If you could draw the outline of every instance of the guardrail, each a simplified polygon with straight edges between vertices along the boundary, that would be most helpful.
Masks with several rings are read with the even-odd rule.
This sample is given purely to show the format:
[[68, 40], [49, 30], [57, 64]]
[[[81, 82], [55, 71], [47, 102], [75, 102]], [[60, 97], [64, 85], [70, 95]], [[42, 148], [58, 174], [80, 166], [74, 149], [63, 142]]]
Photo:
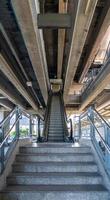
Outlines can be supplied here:
[[[28, 137], [29, 137], [36, 140], [37, 141], [39, 141], [43, 135], [43, 123], [40, 117], [39, 116], [35, 117], [33, 117], [20, 109], [19, 107], [15, 107], [9, 114], [0, 124], [0, 174], [2, 174], [6, 166], [8, 160], [13, 150], [16, 146], [17, 142], [18, 142], [19, 138], [22, 139]], [[20, 124], [22, 117], [26, 117], [27, 120], [28, 118], [28, 124], [27, 125], [29, 128], [25, 130], [20, 128]], [[34, 126], [36, 126], [36, 130], [35, 128]]]
[[73, 134], [73, 128], [72, 119], [69, 118], [68, 120], [66, 112], [63, 98], [62, 94], [62, 92], [60, 96], [61, 104], [61, 109], [63, 122], [64, 128], [64, 140], [67, 141], [72, 141], [73, 142], [74, 141]]
[[[80, 116], [79, 117], [79, 121], [77, 122], [78, 128], [77, 133], [79, 133], [75, 135], [75, 140], [79, 141], [79, 140], [83, 138], [83, 134], [82, 130], [84, 127], [89, 130], [90, 133], [89, 138], [92, 142], [97, 152], [100, 157], [105, 168], [108, 174], [110, 175], [110, 126], [96, 110], [92, 107], [90, 107], [87, 111]], [[85, 137], [85, 139], [88, 139], [88, 137]], [[88, 127], [88, 128], [85, 127], [89, 126]], [[85, 121], [85, 125], [84, 123]], [[83, 123], [83, 127], [82, 125]]]

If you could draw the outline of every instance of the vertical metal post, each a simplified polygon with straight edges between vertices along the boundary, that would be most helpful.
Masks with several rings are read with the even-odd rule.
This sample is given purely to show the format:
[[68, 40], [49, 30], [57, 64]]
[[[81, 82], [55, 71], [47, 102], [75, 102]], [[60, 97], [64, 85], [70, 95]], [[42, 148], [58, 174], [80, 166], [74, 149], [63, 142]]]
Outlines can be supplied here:
[[32, 136], [32, 116], [30, 116], [29, 123], [29, 134], [31, 138]]
[[40, 142], [41, 141], [40, 132], [40, 118], [38, 116], [38, 141]]
[[[4, 169], [4, 143], [0, 150], [1, 164], [1, 168], [0, 172], [1, 174]], [[0, 127], [0, 143], [3, 142], [4, 138], [4, 128], [2, 127]]]
[[81, 119], [79, 115], [79, 124], [78, 122], [79, 126], [79, 141], [80, 139], [82, 134], [81, 125]]
[[[110, 130], [108, 126], [106, 124], [105, 127], [105, 139], [106, 143], [110, 146]], [[106, 168], [110, 170], [110, 155], [106, 149], [105, 148], [105, 153], [104, 151], [105, 157], [105, 162]]]
[[[16, 139], [19, 139], [20, 134], [19, 129], [19, 119], [16, 124]], [[17, 106], [16, 113], [16, 121], [19, 117], [19, 108]]]
[[70, 119], [70, 131], [71, 129], [70, 135], [70, 139], [73, 140], [73, 128], [72, 123], [72, 119]]
[[[93, 125], [91, 123], [90, 125], [90, 130], [91, 138], [94, 138], [95, 136], [95, 129]], [[94, 125], [94, 113], [92, 109], [92, 108], [91, 106], [89, 110], [90, 118], [91, 120]]]

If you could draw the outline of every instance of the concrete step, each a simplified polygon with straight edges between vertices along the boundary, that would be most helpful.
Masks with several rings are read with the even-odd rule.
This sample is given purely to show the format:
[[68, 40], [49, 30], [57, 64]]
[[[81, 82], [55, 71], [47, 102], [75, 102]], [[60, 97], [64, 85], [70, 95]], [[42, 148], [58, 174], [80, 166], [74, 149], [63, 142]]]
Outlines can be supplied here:
[[60, 127], [56, 126], [52, 125], [54, 126], [49, 126], [49, 130], [51, 131], [55, 130], [54, 131], [56, 130], [56, 132], [59, 131], [57, 132], [65, 130], [64, 129], [64, 127]]
[[82, 162], [29, 162], [23, 161], [25, 162], [15, 162], [13, 165], [13, 172], [97, 172], [98, 168], [97, 170], [97, 165], [93, 162], [83, 162], [83, 164], [82, 166]]
[[55, 133], [57, 132], [53, 133], [49, 132], [48, 135], [51, 136], [64, 136], [64, 133]]
[[58, 130], [58, 132], [56, 128], [55, 130], [49, 130], [48, 134], [50, 135], [51, 134], [56, 134], [56, 136], [62, 134], [60, 135], [64, 135], [64, 134], [63, 130]]
[[60, 161], [59, 162], [63, 161], [64, 163], [64, 161], [66, 162], [70, 161], [69, 162], [73, 161], [71, 162], [79, 162], [77, 161], [85, 162], [94, 161], [94, 158], [92, 154], [76, 154], [78, 153], [74, 154], [76, 153], [71, 154], [63, 153], [52, 153], [54, 154], [50, 153], [46, 154], [47, 153], [42, 153], [40, 154], [20, 154], [16, 156], [16, 160], [17, 162], [20, 161], [21, 161], [21, 162], [25, 160], [26, 161], [32, 162], [47, 161], [58, 161], [56, 162]]
[[69, 145], [64, 145], [63, 143], [61, 147], [61, 143], [58, 144], [60, 145], [56, 144], [55, 145], [53, 144], [49, 146], [49, 143], [47, 148], [46, 146], [48, 145], [44, 145], [46, 144], [36, 147], [29, 146], [27, 147], [20, 147], [20, 152], [23, 153], [89, 153], [91, 152], [91, 148], [89, 147], [71, 147], [70, 143]]
[[62, 138], [48, 138], [48, 142], [59, 142], [59, 143], [64, 141], [64, 138], [60, 139]]
[[63, 129], [63, 126], [62, 125], [54, 124], [52, 125], [50, 125], [49, 128], [54, 128]]
[[63, 138], [63, 134], [60, 133], [59, 135], [55, 135], [55, 136], [48, 134], [48, 139], [62, 139]]
[[59, 185], [64, 184], [62, 185], [75, 184], [86, 184], [84, 185], [93, 184], [101, 184], [102, 180], [102, 177], [97, 173], [92, 173], [94, 172], [89, 173], [85, 172], [86, 173], [73, 173], [67, 172], [69, 173], [64, 173], [60, 172], [62, 173], [14, 173], [10, 175], [7, 179], [7, 184], [10, 185], [41, 185]]
[[25, 200], [23, 199], [30, 200], [52, 200], [68, 200], [84, 200], [108, 200], [109, 196], [108, 192], [105, 188], [104, 186], [100, 185], [36, 185], [30, 186], [32, 185], [26, 186], [28, 185], [25, 185], [21, 186], [11, 186], [7, 187], [7, 189], [2, 192], [1, 195], [0, 200]]

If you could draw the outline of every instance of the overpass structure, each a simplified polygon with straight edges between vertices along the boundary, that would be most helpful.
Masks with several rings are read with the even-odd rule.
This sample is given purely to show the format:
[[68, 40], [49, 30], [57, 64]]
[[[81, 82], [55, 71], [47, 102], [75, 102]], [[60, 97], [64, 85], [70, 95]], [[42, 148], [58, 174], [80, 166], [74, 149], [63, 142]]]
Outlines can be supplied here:
[[[17, 186], [24, 183], [22, 179], [28, 171], [31, 174], [29, 163], [23, 169], [23, 160], [25, 156], [21, 154], [29, 153], [27, 162], [36, 162], [35, 158], [30, 159], [31, 153], [42, 153], [46, 154], [47, 161], [51, 162], [55, 161], [59, 168], [54, 168], [52, 162], [49, 169], [45, 164], [44, 166], [49, 174], [48, 181], [54, 176], [56, 177], [55, 172], [61, 172], [61, 166], [65, 173], [70, 171], [76, 173], [72, 171], [70, 161], [71, 157], [63, 160], [65, 154], [65, 150], [67, 144], [67, 153], [69, 153], [69, 143], [73, 143], [77, 142], [86, 154], [90, 156], [86, 161], [89, 162], [95, 161], [91, 158], [91, 151], [82, 139], [82, 134], [84, 139], [85, 129], [90, 131], [89, 138], [92, 142], [99, 153], [104, 161], [104, 168], [107, 173], [106, 177], [109, 178], [110, 158], [110, 139], [109, 135], [110, 129], [109, 123], [110, 119], [110, 0], [18, 0], [0, 0], [0, 122], [0, 164], [1, 174], [5, 173], [6, 169], [6, 155], [13, 141], [19, 141], [20, 133], [19, 124], [23, 115], [29, 119], [28, 142], [31, 140], [31, 145], [24, 150], [21, 146], [21, 152], [17, 159], [21, 163], [16, 163], [12, 173], [24, 169], [21, 179], [16, 179], [17, 175], [9, 178], [9, 190], [5, 189], [5, 193], [11, 193], [11, 185], [17, 184], [14, 189], [21, 192], [16, 195], [8, 194], [8, 197], [2, 194], [0, 198], [4, 200], [8, 198], [24, 200], [21, 194], [23, 190], [24, 197], [27, 198], [25, 191], [29, 189], [26, 184], [25, 180], [32, 180], [31, 192], [36, 190], [35, 185], [38, 191], [42, 190], [44, 193], [36, 194], [36, 196], [32, 193], [32, 200], [37, 199], [49, 200], [52, 195], [53, 200], [60, 198], [66, 200], [71, 193], [70, 200], [72, 199], [74, 191], [77, 191], [75, 197], [77, 200], [82, 199], [100, 199], [103, 194], [103, 200], [108, 200], [108, 192], [107, 188], [109, 184], [104, 183], [107, 187], [102, 186], [98, 176], [96, 168], [93, 163], [86, 163], [88, 165], [93, 164], [87, 169], [93, 170], [94, 174], [86, 174], [86, 179], [80, 179], [76, 184], [70, 181], [70, 173], [66, 183], [65, 178], [66, 174], [60, 174], [64, 179], [65, 184], [69, 183], [71, 186], [67, 189], [62, 187], [62, 181], [55, 180], [56, 185], [55, 190], [52, 194], [48, 193], [52, 188], [53, 181], [49, 186], [45, 187], [42, 182], [40, 188], [35, 180], [25, 177], [24, 180], [25, 185], [24, 190]], [[88, 182], [89, 186], [87, 191], [86, 191], [84, 183], [88, 176], [98, 178], [95, 182], [96, 188]], [[51, 154], [55, 150], [57, 155], [56, 146], [61, 150], [62, 160], [60, 160], [61, 155], [51, 158], [54, 160], [49, 160], [53, 155], [48, 155], [48, 148], [51, 148]], [[100, 192], [95, 197], [86, 193], [80, 196], [78, 191], [83, 192], [91, 191]], [[42, 142], [41, 147], [38, 144], [38, 152], [36, 151], [37, 145], [33, 146], [33, 132], [38, 142]], [[69, 167], [66, 172], [62, 167], [63, 163], [59, 164], [57, 162], [59, 161], [64, 162], [68, 161]], [[59, 196], [55, 196], [54, 192], [65, 191], [72, 191], [67, 196], [63, 193]], [[77, 163], [77, 155], [81, 150], [77, 151], [74, 149], [76, 160], [72, 159]], [[33, 129], [35, 120], [37, 123], [37, 129]], [[79, 121], [73, 120], [73, 114]], [[42, 169], [42, 163], [41, 166], [36, 169], [38, 170]], [[39, 148], [43, 148], [43, 152], [40, 152]], [[50, 174], [51, 169], [53, 169], [53, 174]], [[16, 127], [12, 135], [14, 125]], [[95, 132], [99, 135], [95, 138]], [[75, 184], [75, 190], [71, 187]], [[57, 185], [61, 185], [59, 190]], [[72, 145], [70, 152], [72, 154]], [[43, 160], [38, 158], [39, 162]], [[40, 177], [41, 173], [36, 175]], [[45, 152], [45, 144], [47, 149]], [[35, 167], [32, 172], [34, 174]], [[78, 183], [82, 180], [81, 184]], [[81, 188], [79, 185], [83, 185]]]

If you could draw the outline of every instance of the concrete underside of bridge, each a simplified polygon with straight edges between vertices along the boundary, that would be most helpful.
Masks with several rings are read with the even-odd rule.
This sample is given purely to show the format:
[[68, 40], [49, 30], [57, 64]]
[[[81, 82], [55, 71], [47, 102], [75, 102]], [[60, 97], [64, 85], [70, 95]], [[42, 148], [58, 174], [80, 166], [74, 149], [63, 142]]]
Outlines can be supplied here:
[[[57, 86], [59, 85], [62, 91], [67, 112], [74, 113], [79, 113], [85, 110], [89, 106], [94, 104], [96, 108], [109, 117], [109, 106], [110, 89], [109, 85], [110, 77], [110, 56], [109, 52], [110, 29], [110, 0], [58, 0], [54, 1], [50, 0], [41, 0], [37, 1], [25, 0], [1, 0], [0, 3], [0, 111], [11, 111], [17, 104], [26, 111], [32, 114], [37, 114], [44, 115], [47, 104], [50, 91], [53, 85]], [[108, 108], [107, 112], [104, 112], [104, 106]]]

